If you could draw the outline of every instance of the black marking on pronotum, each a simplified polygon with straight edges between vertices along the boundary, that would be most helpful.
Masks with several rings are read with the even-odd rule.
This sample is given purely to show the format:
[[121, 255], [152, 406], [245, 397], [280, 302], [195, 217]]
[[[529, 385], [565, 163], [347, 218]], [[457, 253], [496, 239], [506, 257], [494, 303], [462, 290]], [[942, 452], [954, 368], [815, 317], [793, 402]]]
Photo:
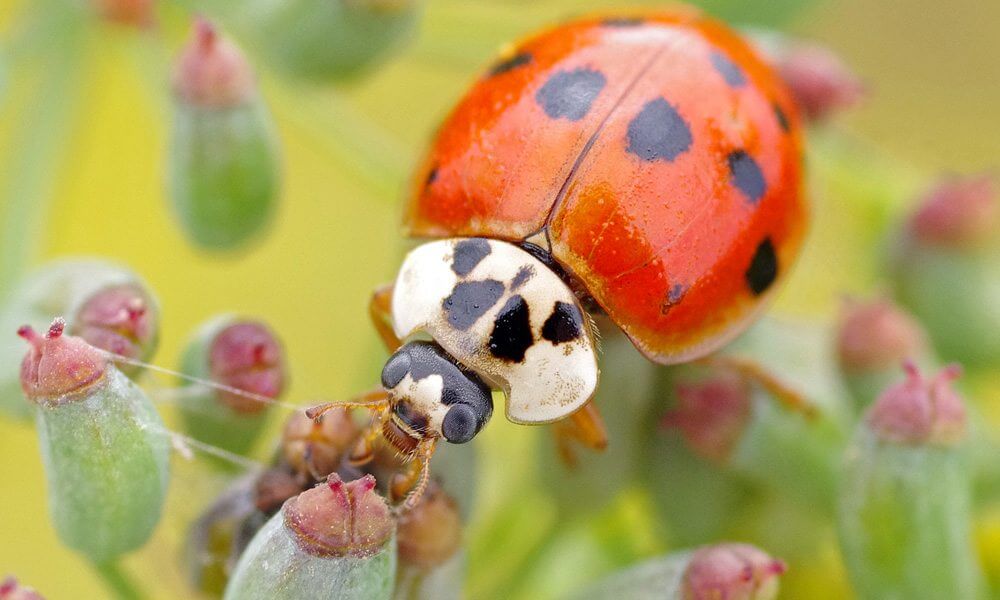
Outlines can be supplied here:
[[528, 64], [532, 62], [533, 58], [531, 54], [526, 52], [521, 52], [507, 58], [501, 60], [493, 65], [488, 71], [487, 76], [493, 77], [513, 70], [517, 68]]
[[664, 300], [661, 305], [661, 313], [666, 314], [681, 301], [687, 290], [686, 286], [678, 283], [671, 286]]
[[745, 273], [745, 278], [749, 288], [754, 295], [759, 295], [768, 289], [776, 279], [778, 272], [778, 260], [771, 240], [768, 236], [758, 246]]
[[517, 290], [532, 278], [535, 274], [535, 268], [531, 265], [525, 265], [520, 268], [511, 281], [510, 288], [512, 290]]
[[490, 337], [488, 346], [492, 355], [498, 358], [513, 362], [522, 362], [528, 349], [534, 342], [530, 324], [529, 306], [522, 296], [515, 295], [510, 297], [496, 317]]
[[462, 281], [456, 284], [451, 294], [443, 301], [442, 306], [447, 314], [448, 322], [454, 327], [460, 330], [465, 330], [470, 327], [498, 301], [504, 292], [504, 284], [495, 280], [485, 280], [481, 281]]
[[772, 105], [776, 120], [783, 131], [787, 133], [790, 129], [790, 125], [786, 114], [779, 104], [773, 103]]
[[602, 25], [610, 27], [632, 27], [639, 26], [645, 23], [645, 19], [638, 17], [609, 17], [601, 21]]
[[455, 244], [452, 263], [451, 267], [454, 273], [461, 277], [468, 275], [491, 251], [491, 247], [487, 239], [479, 238], [471, 238], [459, 241]]
[[663, 160], [672, 161], [690, 148], [692, 141], [691, 129], [675, 108], [665, 98], [657, 98], [646, 103], [638, 114], [630, 122], [627, 130], [628, 152], [646, 161]]
[[606, 77], [598, 71], [588, 68], [578, 68], [570, 71], [559, 71], [552, 75], [538, 91], [535, 96], [537, 102], [549, 117], [554, 119], [563, 118], [572, 121], [581, 120], [589, 111], [594, 101], [606, 85]]
[[[383, 385], [388, 380], [398, 378], [397, 384], [409, 373], [414, 381], [420, 381], [432, 375], [439, 375], [442, 380], [441, 404], [452, 407], [446, 414], [442, 428], [447, 440], [454, 443], [461, 443], [470, 439], [482, 428], [492, 415], [493, 406], [490, 388], [475, 374], [463, 368], [439, 346], [432, 342], [412, 342], [403, 346], [390, 358], [383, 370]], [[417, 431], [422, 431], [411, 424], [420, 422], [419, 415], [414, 415], [409, 405], [404, 409], [394, 409], [398, 417]], [[448, 417], [457, 407], [461, 407], [454, 417]], [[396, 373], [405, 367], [401, 376]], [[392, 376], [386, 373], [391, 370]]]
[[746, 77], [741, 68], [737, 65], [727, 56], [720, 52], [716, 51], [711, 53], [711, 62], [716, 70], [731, 87], [740, 87], [746, 84]]
[[731, 175], [731, 182], [755, 205], [764, 195], [766, 191], [766, 183], [762, 171], [755, 160], [743, 150], [736, 150], [728, 155], [727, 161]]
[[581, 336], [583, 321], [581, 313], [573, 304], [557, 301], [554, 306], [552, 312], [543, 324], [542, 331], [542, 337], [555, 345], [576, 340]]

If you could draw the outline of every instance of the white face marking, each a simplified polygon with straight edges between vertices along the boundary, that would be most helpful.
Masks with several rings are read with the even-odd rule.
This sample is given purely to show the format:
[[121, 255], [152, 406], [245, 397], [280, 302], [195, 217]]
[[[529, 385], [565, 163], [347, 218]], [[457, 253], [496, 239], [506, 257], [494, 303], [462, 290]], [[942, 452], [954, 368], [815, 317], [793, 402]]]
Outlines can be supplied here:
[[415, 412], [428, 417], [427, 434], [434, 435], [441, 437], [443, 419], [449, 408], [442, 403], [443, 379], [440, 374], [432, 374], [417, 381], [413, 380], [412, 373], [408, 373], [395, 387], [390, 390], [390, 394], [397, 398], [409, 401]]
[[[395, 332], [402, 340], [424, 330], [453, 357], [507, 394], [506, 415], [512, 422], [527, 424], [544, 423], [566, 418], [593, 396], [598, 378], [595, 345], [576, 296], [556, 274], [536, 258], [512, 244], [500, 241], [451, 239], [427, 243], [413, 250], [405, 259], [395, 284], [391, 306]], [[559, 305], [564, 328], [553, 327], [561, 321], [545, 325]], [[474, 251], [455, 253], [461, 243]], [[566, 334], [561, 337], [552, 333], [553, 329]]]

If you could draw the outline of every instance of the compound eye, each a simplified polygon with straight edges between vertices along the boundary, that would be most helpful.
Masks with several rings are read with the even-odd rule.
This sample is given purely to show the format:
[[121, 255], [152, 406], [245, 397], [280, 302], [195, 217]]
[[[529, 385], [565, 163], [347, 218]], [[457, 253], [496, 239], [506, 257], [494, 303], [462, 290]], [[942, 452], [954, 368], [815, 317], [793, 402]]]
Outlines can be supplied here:
[[464, 404], [453, 404], [444, 417], [442, 424], [442, 433], [446, 440], [451, 443], [459, 444], [468, 442], [476, 435], [478, 426], [476, 413], [472, 408]]
[[411, 369], [411, 359], [405, 346], [399, 350], [388, 360], [383, 369], [381, 377], [383, 387], [388, 390], [396, 387]]

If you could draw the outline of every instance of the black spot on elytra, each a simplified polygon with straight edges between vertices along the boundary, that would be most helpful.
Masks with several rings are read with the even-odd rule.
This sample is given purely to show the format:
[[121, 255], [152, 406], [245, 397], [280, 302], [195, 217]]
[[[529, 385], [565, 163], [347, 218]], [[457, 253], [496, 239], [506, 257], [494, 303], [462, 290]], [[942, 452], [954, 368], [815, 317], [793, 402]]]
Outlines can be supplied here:
[[663, 160], [672, 161], [689, 149], [692, 142], [692, 136], [688, 125], [674, 107], [666, 99], [658, 98], [645, 104], [637, 116], [629, 123], [627, 132], [628, 146], [627, 151], [646, 161]]
[[461, 277], [468, 275], [484, 258], [490, 254], [491, 248], [488, 241], [482, 238], [472, 238], [462, 240], [455, 244], [453, 258], [451, 267], [454, 273]]
[[424, 186], [425, 188], [430, 186], [437, 180], [439, 172], [437, 167], [433, 167], [430, 171], [426, 177]]
[[787, 115], [781, 107], [781, 106], [774, 102], [773, 107], [776, 120], [783, 131], [788, 132], [790, 128], [790, 126]]
[[523, 265], [518, 271], [512, 280], [510, 286], [511, 290], [517, 290], [535, 275], [535, 268], [531, 265]]
[[579, 68], [571, 71], [560, 71], [551, 76], [537, 92], [535, 97], [537, 102], [549, 117], [554, 119], [563, 118], [573, 121], [581, 120], [589, 111], [593, 103], [606, 84], [606, 79], [602, 73], [588, 68]]
[[578, 339], [582, 333], [583, 322], [581, 313], [575, 305], [557, 301], [552, 312], [546, 320], [542, 328], [542, 337], [556, 345]]
[[764, 195], [766, 191], [766, 184], [762, 171], [755, 160], [743, 150], [737, 150], [728, 155], [727, 160], [733, 184], [753, 203], [757, 203]]
[[645, 20], [639, 17], [610, 17], [601, 21], [602, 25], [610, 27], [634, 27], [644, 24]]
[[478, 423], [477, 415], [474, 409], [468, 405], [464, 404], [454, 404], [447, 412], [442, 422], [442, 434], [448, 442], [457, 444], [469, 442], [476, 434], [481, 426]]
[[740, 87], [746, 84], [746, 77], [741, 68], [737, 65], [727, 56], [719, 52], [712, 52], [710, 58], [713, 65], [717, 72], [723, 77], [727, 84], [734, 87]]
[[498, 358], [513, 362], [523, 362], [527, 349], [534, 343], [530, 325], [529, 306], [521, 295], [511, 296], [496, 317], [488, 346], [492, 355]]
[[668, 291], [667, 295], [661, 305], [661, 313], [666, 314], [676, 305], [681, 301], [687, 290], [686, 286], [682, 284], [674, 284]]
[[531, 63], [533, 59], [531, 53], [521, 52], [495, 63], [488, 71], [487, 75], [491, 77], [506, 73], [520, 67]]
[[443, 301], [442, 305], [447, 314], [449, 323], [458, 330], [465, 330], [470, 327], [498, 301], [503, 294], [505, 289], [503, 283], [495, 280], [482, 280], [484, 281], [459, 282], [454, 288], [451, 294]]
[[778, 263], [776, 253], [770, 238], [765, 238], [758, 246], [745, 273], [747, 283], [753, 295], [759, 295], [768, 289], [776, 279], [778, 272]]

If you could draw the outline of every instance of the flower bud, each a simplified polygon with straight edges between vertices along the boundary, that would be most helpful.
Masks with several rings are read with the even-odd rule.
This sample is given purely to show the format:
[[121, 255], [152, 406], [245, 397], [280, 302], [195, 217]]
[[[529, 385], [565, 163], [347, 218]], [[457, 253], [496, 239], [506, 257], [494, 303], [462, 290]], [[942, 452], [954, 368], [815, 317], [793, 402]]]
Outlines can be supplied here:
[[970, 470], [961, 440], [965, 433], [965, 409], [949, 385], [958, 372], [949, 367], [931, 381], [925, 381], [911, 364], [904, 382], [886, 391], [869, 410], [846, 454], [838, 501], [837, 524], [845, 564], [859, 598], [978, 598], [982, 577], [971, 539], [971, 493]]
[[912, 316], [886, 299], [877, 299], [867, 302], [849, 301], [845, 306], [841, 319], [837, 339], [837, 352], [840, 369], [851, 392], [857, 407], [864, 408], [884, 389], [894, 380], [898, 372], [898, 366], [908, 359], [930, 362], [930, 349], [923, 328]]
[[0, 584], [0, 600], [44, 600], [43, 596], [30, 587], [20, 585], [18, 581], [12, 576], [7, 576]]
[[279, 188], [278, 156], [270, 118], [259, 97], [253, 75], [243, 54], [234, 44], [220, 37], [212, 25], [202, 19], [195, 24], [192, 38], [178, 60], [173, 81], [175, 111], [170, 151], [169, 186], [174, 207], [185, 232], [192, 241], [204, 249], [224, 250], [237, 248], [262, 232], [272, 219]]
[[399, 559], [401, 566], [413, 567], [420, 570], [430, 570], [443, 564], [458, 552], [461, 541], [462, 524], [457, 504], [436, 482], [432, 482], [416, 506], [405, 514], [400, 520], [397, 537]]
[[393, 590], [396, 556], [394, 538], [395, 524], [385, 500], [374, 492], [375, 480], [370, 476], [345, 483], [334, 473], [327, 481], [292, 498], [257, 534], [242, 556], [233, 574], [225, 594], [226, 599], [287, 599], [311, 597], [364, 598], [389, 598]]
[[273, 514], [290, 498], [296, 496], [303, 491], [303, 487], [296, 476], [282, 468], [272, 468], [263, 472], [257, 479], [254, 486], [253, 495], [254, 504], [256, 509], [269, 516]]
[[[0, 329], [9, 332], [26, 323], [37, 326], [50, 322], [53, 313], [68, 315], [67, 332], [79, 336], [95, 347], [132, 359], [149, 360], [155, 350], [158, 340], [159, 312], [155, 299], [145, 284], [133, 273], [121, 266], [101, 261], [72, 259], [50, 262], [21, 280], [12, 292], [9, 301], [0, 314]], [[21, 389], [19, 367], [24, 352], [23, 343], [8, 334], [0, 339], [0, 376], [0, 410], [20, 419], [31, 417], [30, 405], [26, 403]], [[122, 362], [119, 368], [128, 375], [135, 376], [142, 367]]]
[[621, 571], [575, 596], [578, 600], [617, 600], [623, 598], [665, 598], [679, 600], [772, 600], [777, 597], [779, 585], [778, 577], [786, 571], [785, 564], [752, 545], [739, 543], [722, 543], [689, 551], [670, 554]]
[[317, 82], [330, 82], [358, 75], [378, 63], [399, 47], [414, 31], [420, 8], [420, 0], [351, 0], [332, 2], [321, 0], [289, 0], [260, 13], [253, 25], [253, 35], [268, 58], [290, 75]]
[[169, 444], [162, 421], [149, 400], [140, 389], [107, 360], [107, 354], [89, 345], [83, 339], [63, 335], [64, 322], [57, 318], [44, 338], [25, 326], [18, 333], [32, 345], [22, 364], [22, 385], [26, 396], [37, 405], [37, 427], [48, 486], [50, 511], [58, 534], [64, 543], [98, 563], [107, 562], [146, 543], [159, 519], [167, 486]]
[[351, 452], [360, 432], [347, 409], [334, 408], [323, 414], [318, 420], [310, 419], [304, 412], [296, 411], [289, 416], [282, 434], [282, 451], [284, 459], [303, 481], [320, 480], [339, 468], [343, 459]]
[[674, 391], [678, 405], [661, 419], [661, 426], [678, 428], [693, 451], [707, 459], [722, 463], [727, 460], [744, 433], [752, 413], [751, 389], [747, 382], [735, 372], [725, 369], [717, 369], [712, 377], [699, 381], [682, 381], [676, 384]]
[[891, 263], [891, 273], [897, 299], [925, 325], [936, 348], [944, 358], [958, 360], [970, 368], [1000, 365], [1000, 309], [1000, 241], [1000, 195], [992, 178], [981, 176], [946, 181], [927, 195], [898, 237]]
[[186, 429], [198, 440], [237, 453], [244, 453], [252, 446], [270, 414], [268, 400], [278, 398], [286, 385], [286, 368], [281, 345], [273, 331], [261, 322], [236, 318], [232, 316], [221, 316], [202, 326], [188, 345], [182, 360], [182, 372], [191, 377], [220, 384], [228, 389], [220, 389], [196, 382], [186, 383], [180, 406]]

